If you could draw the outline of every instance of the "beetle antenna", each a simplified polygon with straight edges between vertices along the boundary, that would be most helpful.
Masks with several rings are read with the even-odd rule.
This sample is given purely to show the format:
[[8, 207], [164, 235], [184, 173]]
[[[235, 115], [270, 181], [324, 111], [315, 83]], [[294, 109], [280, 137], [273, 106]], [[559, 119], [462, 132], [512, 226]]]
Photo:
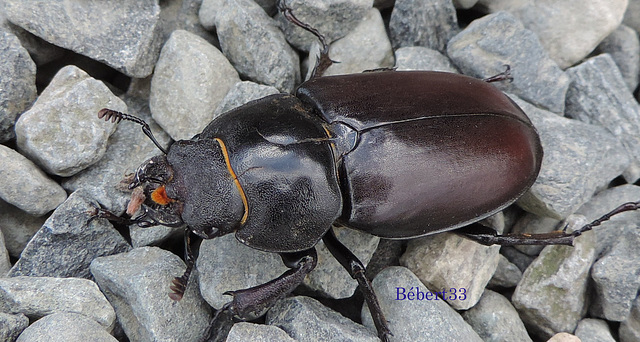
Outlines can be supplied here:
[[123, 113], [105, 108], [102, 108], [98, 113], [98, 118], [102, 119], [103, 117], [107, 121], [111, 120], [111, 122], [118, 123], [123, 120], [131, 121], [140, 124], [142, 128], [143, 133], [148, 136], [157, 147], [165, 154], [167, 154], [167, 152], [159, 143], [154, 137], [148, 124], [143, 120], [135, 116]]
[[320, 41], [321, 47], [320, 55], [316, 61], [315, 65], [310, 78], [320, 77], [333, 63], [338, 63], [338, 62], [331, 60], [329, 56], [329, 46], [326, 41], [326, 38], [316, 29], [298, 19], [293, 13], [291, 8], [287, 6], [285, 0], [280, 0], [278, 3], [278, 8], [287, 20], [313, 34]]

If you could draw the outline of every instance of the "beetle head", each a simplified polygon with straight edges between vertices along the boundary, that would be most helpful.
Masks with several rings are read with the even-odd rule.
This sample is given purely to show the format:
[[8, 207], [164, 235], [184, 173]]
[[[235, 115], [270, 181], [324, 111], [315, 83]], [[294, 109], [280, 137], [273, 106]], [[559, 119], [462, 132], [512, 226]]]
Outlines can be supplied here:
[[172, 170], [167, 161], [166, 157], [164, 155], [161, 155], [150, 158], [138, 167], [135, 173], [133, 181], [129, 185], [129, 189], [135, 188], [146, 182], [154, 183], [162, 185], [166, 184], [173, 176]]

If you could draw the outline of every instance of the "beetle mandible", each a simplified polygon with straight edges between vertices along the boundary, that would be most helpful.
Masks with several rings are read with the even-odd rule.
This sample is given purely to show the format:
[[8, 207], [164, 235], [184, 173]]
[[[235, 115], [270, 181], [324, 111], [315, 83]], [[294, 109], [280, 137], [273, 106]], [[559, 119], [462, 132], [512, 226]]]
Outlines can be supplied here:
[[[334, 223], [389, 239], [406, 239], [455, 230], [495, 214], [514, 202], [530, 188], [539, 173], [543, 152], [537, 132], [524, 112], [509, 98], [489, 83], [507, 76], [481, 80], [457, 74], [423, 71], [382, 71], [348, 75], [320, 77], [331, 63], [323, 35], [294, 17], [290, 9], [280, 2], [279, 7], [287, 19], [313, 33], [321, 42], [322, 50], [311, 79], [301, 84], [293, 95], [279, 94], [256, 100], [230, 111], [215, 119], [199, 134], [188, 140], [175, 141], [166, 151], [158, 144], [145, 121], [104, 108], [98, 115], [114, 121], [127, 120], [137, 122], [163, 153], [144, 162], [136, 171], [128, 188], [142, 188], [150, 199], [133, 205], [142, 213], [131, 219], [118, 217], [104, 209], [96, 209], [94, 216], [143, 227], [162, 225], [177, 227], [186, 225], [187, 271], [173, 282], [171, 299], [179, 300], [183, 294], [194, 263], [188, 240], [190, 232], [209, 240], [232, 232], [242, 244], [256, 249], [280, 254], [289, 270], [274, 281], [247, 289], [229, 292], [234, 298], [215, 315], [226, 313], [244, 319], [260, 316], [279, 299], [293, 291], [316, 265], [315, 245], [321, 238], [330, 251], [360, 285], [381, 339], [388, 342], [390, 331], [362, 264], [335, 236], [331, 228]], [[483, 244], [572, 244], [574, 238], [620, 212], [638, 209], [638, 203], [628, 203], [572, 233], [559, 232], [542, 236], [528, 235], [498, 235], [494, 232], [467, 230], [462, 234]]]

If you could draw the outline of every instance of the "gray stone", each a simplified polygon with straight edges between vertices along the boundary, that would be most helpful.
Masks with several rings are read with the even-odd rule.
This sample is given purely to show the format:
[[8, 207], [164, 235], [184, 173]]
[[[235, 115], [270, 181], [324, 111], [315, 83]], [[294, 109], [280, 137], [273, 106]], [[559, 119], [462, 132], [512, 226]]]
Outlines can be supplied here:
[[[331, 44], [329, 54], [331, 59], [339, 62], [331, 65], [326, 71], [324, 75], [331, 75], [359, 73], [368, 70], [393, 67], [393, 53], [389, 39], [381, 16], [379, 10], [372, 8], [354, 29], [341, 39]], [[309, 65], [315, 65], [319, 51], [319, 44], [315, 42], [309, 54], [310, 58]], [[309, 69], [306, 79], [310, 78], [312, 68]]]
[[456, 8], [461, 9], [468, 9], [474, 6], [478, 1], [479, 0], [453, 0], [453, 3]]
[[514, 17], [506, 12], [499, 12], [473, 21], [469, 26], [450, 40], [447, 49], [447, 54], [462, 73], [479, 78], [486, 78], [504, 71], [504, 65], [510, 65], [513, 82], [495, 82], [494, 85], [503, 91], [514, 94], [531, 103], [556, 113], [562, 113], [564, 109], [565, 94], [569, 85], [569, 78], [551, 59], [533, 32], [528, 30]]
[[[425, 341], [483, 341], [478, 335], [463, 319], [458, 313], [438, 297], [433, 297], [429, 300], [397, 300], [399, 288], [418, 294], [418, 290], [425, 294], [429, 291], [411, 271], [403, 267], [393, 266], [385, 269], [378, 274], [372, 282], [373, 288], [377, 296], [386, 319], [395, 340], [420, 342]], [[375, 329], [368, 309], [364, 305], [362, 313], [363, 324], [371, 329]]]
[[283, 330], [294, 339], [301, 342], [306, 341], [379, 341], [374, 333], [363, 326], [352, 321], [336, 312], [329, 309], [313, 298], [300, 296], [285, 299], [280, 301], [268, 312], [266, 320], [267, 324], [276, 326]]
[[91, 211], [95, 209], [96, 204], [86, 191], [80, 189], [69, 196], [67, 200], [57, 208], [27, 245], [23, 251], [20, 258], [9, 272], [8, 276], [21, 276], [77, 277], [90, 278], [89, 265], [95, 257], [123, 252], [130, 248], [124, 239], [112, 226], [106, 219], [91, 219]]
[[203, 0], [173, 0], [165, 3], [162, 7], [160, 14], [160, 18], [162, 25], [162, 41], [166, 41], [173, 31], [180, 30], [184, 30], [190, 32], [199, 36], [214, 46], [220, 46], [216, 36], [201, 24], [198, 14], [202, 6]]
[[501, 11], [511, 11], [522, 7], [528, 4], [532, 3], [533, 0], [478, 0], [476, 8], [487, 13], [493, 13]]
[[116, 315], [113, 308], [94, 282], [88, 279], [74, 278], [32, 277], [18, 276], [20, 277], [0, 278], [0, 311], [14, 314], [21, 313], [34, 320], [39, 319], [47, 315], [58, 312], [64, 312], [81, 314], [90, 318], [97, 322], [106, 330], [110, 332], [114, 327]]
[[459, 32], [456, 11], [451, 0], [432, 0], [426, 1], [404, 0], [396, 0], [391, 16], [389, 24], [389, 28], [392, 45], [395, 49], [408, 46], [425, 46], [443, 52], [446, 50], [447, 42]]
[[589, 318], [585, 318], [579, 322], [574, 334], [580, 338], [581, 342], [617, 342], [612, 335], [608, 325], [606, 321], [597, 319]]
[[17, 117], [29, 107], [36, 98], [37, 94], [35, 80], [36, 66], [30, 57], [26, 49], [22, 47], [20, 42], [17, 37], [9, 32], [0, 29], [0, 58], [3, 62], [0, 66], [0, 74], [3, 75], [0, 79], [0, 142], [5, 142], [15, 137], [13, 128]]
[[518, 200], [518, 204], [526, 210], [540, 216], [562, 219], [574, 212], [584, 203], [589, 200], [598, 188], [607, 184], [622, 173], [629, 166], [629, 155], [619, 141], [610, 133], [601, 127], [561, 117], [533, 106], [517, 98], [511, 98], [522, 108], [532, 121], [540, 136], [544, 153], [541, 171], [535, 183], [529, 191]]
[[221, 114], [245, 104], [251, 101], [256, 100], [271, 95], [279, 93], [278, 89], [274, 87], [259, 84], [249, 81], [241, 81], [233, 85], [225, 97], [216, 108], [214, 118]]
[[[352, 296], [356, 289], [358, 284], [339, 263], [328, 250], [321, 240], [316, 246], [318, 257], [318, 264], [314, 270], [305, 279], [304, 284], [306, 285], [317, 294], [331, 298], [346, 298]], [[372, 257], [377, 247], [380, 240], [378, 237], [362, 232], [345, 228], [334, 228], [338, 240], [342, 243], [366, 266]]]
[[19, 153], [3, 145], [0, 145], [0, 198], [9, 203], [32, 215], [42, 216], [54, 209], [63, 202], [67, 196], [65, 190], [52, 180], [32, 162]]
[[479, 302], [472, 308], [462, 313], [462, 317], [478, 334], [485, 342], [507, 342], [511, 341], [516, 342], [532, 341], [527, 332], [524, 325], [517, 312], [508, 299], [501, 295], [490, 290], [485, 290]]
[[496, 288], [514, 288], [522, 278], [522, 271], [514, 264], [509, 261], [504, 255], [500, 254], [499, 257], [499, 261], [496, 270], [488, 284], [489, 287]]
[[511, 246], [503, 246], [501, 249], [501, 254], [505, 256], [509, 262], [515, 265], [522, 273], [530, 265], [535, 258], [523, 253]]
[[198, 272], [200, 291], [205, 300], [213, 307], [218, 309], [231, 300], [232, 296], [222, 295], [227, 291], [233, 291], [252, 287], [275, 279], [287, 270], [278, 254], [255, 250], [238, 242], [232, 233], [218, 238], [202, 241], [199, 256], [196, 262], [196, 268]]
[[0, 340], [8, 342], [14, 342], [18, 337], [22, 331], [28, 327], [29, 323], [29, 319], [25, 315], [21, 314], [16, 314], [16, 315], [0, 312], [0, 327], [2, 327], [0, 330]]
[[210, 317], [209, 308], [198, 293], [196, 285], [191, 281], [181, 301], [174, 301], [168, 297], [170, 283], [174, 277], [181, 276], [186, 268], [180, 257], [156, 247], [141, 247], [129, 252], [95, 259], [91, 264], [91, 271], [101, 289], [114, 307], [118, 320], [130, 341], [195, 341], [202, 336], [209, 324]]
[[189, 139], [195, 135], [200, 133], [213, 118], [214, 110], [219, 104], [232, 86], [240, 80], [238, 74], [221, 52], [215, 47], [196, 35], [182, 30], [173, 31], [171, 36], [162, 49], [151, 83], [150, 107], [153, 118], [174, 140]]
[[628, 26], [632, 28], [637, 32], [640, 32], [640, 0], [629, 0], [628, 5], [623, 18], [623, 23]]
[[627, 181], [633, 184], [640, 176], [640, 106], [626, 86], [621, 74], [612, 58], [607, 53], [589, 59], [572, 68], [566, 70], [572, 81], [567, 93], [566, 106], [566, 116], [585, 122], [600, 125], [606, 129], [620, 140], [633, 159], [631, 168], [637, 170], [629, 175], [625, 174]]
[[[131, 191], [120, 190], [119, 184], [126, 174], [134, 173], [138, 167], [146, 160], [162, 153], [142, 131], [139, 125], [128, 121], [124, 121], [117, 125], [116, 132], [109, 137], [106, 150], [102, 159], [71, 177], [63, 179], [62, 185], [67, 191], [72, 192], [82, 188], [91, 193], [91, 198], [99, 203], [105, 208], [119, 215], [125, 211], [126, 204], [130, 197]], [[125, 97], [129, 113], [146, 121], [149, 125], [153, 134], [161, 145], [167, 149], [170, 140], [169, 136], [152, 120], [147, 101], [130, 97]], [[103, 121], [101, 125], [110, 126], [116, 126], [112, 123]]]
[[635, 342], [640, 340], [640, 297], [637, 297], [634, 301], [630, 315], [621, 323], [618, 331], [620, 340], [622, 342]]
[[4, 276], [7, 273], [11, 267], [10, 259], [9, 258], [9, 254], [6, 248], [5, 243], [4, 237], [2, 233], [2, 231], [0, 231], [0, 277]]
[[[599, 226], [594, 228], [594, 232], [596, 236], [596, 255], [601, 256], [609, 252], [612, 247], [629, 236], [634, 234], [633, 232], [637, 230], [637, 225], [640, 220], [640, 211], [630, 211], [616, 215]], [[593, 221], [601, 216], [626, 202], [636, 202], [640, 197], [640, 186], [625, 184], [602, 191], [598, 193], [580, 208], [576, 213], [585, 216], [589, 222]]]
[[[328, 44], [337, 40], [343, 37], [352, 31], [366, 15], [373, 5], [373, 0], [287, 0], [286, 3], [288, 7], [292, 9], [293, 14], [302, 22], [314, 28], [324, 35]], [[287, 40], [290, 44], [303, 51], [309, 51], [312, 43], [317, 42], [317, 38], [310, 33], [286, 20], [280, 12], [276, 17], [279, 25], [284, 32]]]
[[400, 264], [410, 269], [431, 291], [442, 291], [442, 289], [455, 289], [466, 292], [466, 299], [447, 300], [448, 304], [457, 309], [466, 310], [473, 306], [479, 301], [484, 289], [498, 266], [500, 246], [486, 246], [482, 245], [456, 234], [444, 233], [436, 235], [409, 241], [406, 252], [400, 259]]
[[602, 257], [592, 266], [591, 275], [594, 285], [593, 301], [589, 308], [589, 312], [592, 317], [599, 317], [611, 321], [624, 321], [629, 314], [634, 300], [640, 288], [640, 251], [638, 247], [640, 243], [640, 232], [633, 230], [624, 235], [611, 249], [607, 254]]
[[[220, 9], [224, 4], [224, 0], [203, 0], [198, 13], [200, 23], [207, 29], [211, 31], [215, 29], [215, 20], [216, 16]], [[256, 3], [261, 6], [266, 13], [271, 16], [277, 12], [276, 6], [277, 0], [255, 0]]]
[[16, 342], [57, 342], [80, 341], [109, 342], [115, 342], [118, 340], [112, 336], [99, 324], [93, 320], [81, 314], [74, 313], [60, 312], [45, 316], [28, 327], [22, 333], [18, 338]]
[[225, 0], [224, 5], [216, 17], [216, 27], [222, 51], [231, 62], [241, 75], [255, 82], [273, 86], [284, 92], [291, 92], [300, 80], [299, 55], [287, 44], [284, 34], [277, 26], [277, 22], [268, 16], [255, 2], [248, 0]]
[[414, 47], [406, 47], [400, 48], [395, 51], [396, 65], [397, 70], [401, 71], [410, 70], [426, 70], [441, 71], [455, 73], [460, 73], [452, 63], [450, 59], [436, 50], [425, 47], [416, 46]]
[[45, 222], [48, 216], [36, 216], [30, 215], [23, 211], [9, 204], [0, 199], [0, 230], [3, 233], [5, 244], [10, 256], [18, 258], [20, 254], [29, 241]]
[[104, 154], [108, 138], [115, 130], [115, 126], [106, 124], [96, 116], [98, 111], [104, 107], [126, 112], [126, 105], [110, 91], [103, 83], [92, 78], [82, 70], [74, 66], [66, 66], [59, 71], [31, 108], [18, 119], [15, 127], [18, 148], [20, 152], [44, 168], [47, 172], [66, 177], [74, 174], [100, 160]]
[[549, 0], [530, 1], [527, 5], [512, 11], [520, 19], [526, 28], [536, 33], [546, 50], [554, 61], [563, 69], [572, 65], [585, 57], [606, 37], [621, 24], [628, 0], [567, 0], [563, 1]]
[[579, 338], [571, 334], [565, 332], [561, 332], [554, 335], [546, 341], [549, 342], [581, 342]]
[[15, 35], [19, 39], [21, 44], [28, 52], [30, 57], [37, 66], [42, 66], [60, 58], [65, 55], [65, 50], [48, 42], [24, 29], [9, 22], [0, 14], [0, 22], [4, 21], [4, 25], [0, 24], [4, 28]]
[[243, 342], [247, 341], [262, 342], [270, 342], [274, 341], [283, 342], [293, 342], [297, 341], [292, 338], [283, 330], [275, 326], [250, 323], [245, 322], [241, 322], [233, 325], [226, 339], [226, 342]]
[[6, 17], [13, 23], [53, 44], [71, 50], [107, 64], [131, 77], [144, 77], [151, 74], [159, 51], [159, 18], [160, 8], [156, 0], [146, 0], [131, 2], [122, 0], [105, 2], [101, 1], [77, 2], [66, 0], [53, 1], [21, 0], [6, 0]]
[[[555, 333], [565, 331], [574, 331], [579, 320], [583, 318], [587, 310], [586, 302], [589, 271], [595, 259], [595, 237], [593, 232], [586, 232], [576, 239], [573, 246], [547, 246], [526, 270], [511, 299], [525, 324], [530, 328], [530, 333], [535, 335], [542, 339], [551, 338]], [[587, 221], [583, 218], [572, 222], [567, 231], [571, 231], [582, 226]]]
[[633, 92], [639, 84], [640, 64], [640, 41], [638, 37], [638, 33], [628, 26], [620, 25], [617, 29], [604, 39], [597, 48], [597, 52], [607, 53], [611, 56], [620, 70], [620, 72], [630, 92]]

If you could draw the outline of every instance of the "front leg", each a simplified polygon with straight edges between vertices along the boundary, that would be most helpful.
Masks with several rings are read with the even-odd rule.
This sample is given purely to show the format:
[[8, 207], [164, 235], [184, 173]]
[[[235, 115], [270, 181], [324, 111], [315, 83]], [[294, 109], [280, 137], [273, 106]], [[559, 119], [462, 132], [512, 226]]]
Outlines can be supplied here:
[[277, 278], [266, 283], [253, 287], [241, 290], [224, 292], [233, 297], [232, 301], [224, 305], [221, 309], [217, 311], [210, 325], [210, 334], [216, 335], [222, 331], [219, 327], [222, 320], [230, 321], [232, 316], [242, 320], [250, 320], [261, 316], [279, 300], [286, 296], [302, 283], [306, 275], [314, 269], [317, 263], [317, 256], [315, 247], [304, 251], [293, 253], [281, 253], [280, 255], [285, 265], [291, 269], [287, 271]]

